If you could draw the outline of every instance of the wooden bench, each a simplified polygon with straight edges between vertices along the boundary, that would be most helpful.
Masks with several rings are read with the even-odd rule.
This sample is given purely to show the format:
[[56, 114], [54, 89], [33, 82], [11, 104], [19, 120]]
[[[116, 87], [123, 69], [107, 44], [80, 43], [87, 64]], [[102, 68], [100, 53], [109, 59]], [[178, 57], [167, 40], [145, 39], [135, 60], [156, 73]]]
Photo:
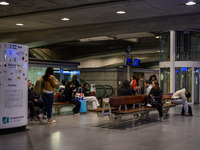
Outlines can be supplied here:
[[[153, 111], [158, 110], [154, 107], [149, 108], [145, 107], [141, 107], [143, 106], [146, 95], [140, 95], [138, 96], [120, 96], [112, 97], [109, 99], [109, 103], [104, 103], [103, 108], [93, 109], [89, 110], [96, 113], [97, 113], [98, 116], [101, 117], [108, 115], [110, 119], [112, 125], [119, 125], [120, 121], [123, 116], [130, 115], [141, 114], [141, 118], [145, 116], [147, 117], [150, 111]], [[179, 104], [165, 103], [164, 103], [163, 107], [164, 117], [166, 118], [168, 112], [171, 107], [174, 107]], [[171, 99], [172, 93], [166, 93], [162, 95], [162, 101], [164, 101], [164, 102]], [[126, 106], [131, 104], [133, 104], [133, 108], [131, 109]], [[139, 104], [139, 108], [136, 108], [135, 105], [137, 103]], [[125, 107], [122, 111], [122, 107], [124, 105]]]

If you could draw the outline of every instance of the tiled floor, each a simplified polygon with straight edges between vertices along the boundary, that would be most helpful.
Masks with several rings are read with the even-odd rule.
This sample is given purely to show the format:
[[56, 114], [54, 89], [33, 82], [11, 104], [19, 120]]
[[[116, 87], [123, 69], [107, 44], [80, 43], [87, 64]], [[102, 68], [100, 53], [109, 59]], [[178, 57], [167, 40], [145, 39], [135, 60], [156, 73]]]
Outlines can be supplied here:
[[77, 116], [71, 115], [58, 115], [53, 117], [57, 122], [53, 124], [41, 123], [35, 121], [29, 122], [28, 131], [5, 135], [0, 135], [0, 150], [199, 150], [200, 148], [199, 141], [200, 143], [200, 105], [194, 105], [193, 108], [194, 117], [182, 117], [180, 114], [182, 106], [179, 106], [170, 110], [170, 115], [162, 124], [158, 119], [158, 113], [151, 113], [150, 120], [138, 120], [132, 116], [124, 117], [120, 126], [116, 127], [110, 126], [108, 117], [100, 118], [95, 114], [91, 113], [84, 115]]

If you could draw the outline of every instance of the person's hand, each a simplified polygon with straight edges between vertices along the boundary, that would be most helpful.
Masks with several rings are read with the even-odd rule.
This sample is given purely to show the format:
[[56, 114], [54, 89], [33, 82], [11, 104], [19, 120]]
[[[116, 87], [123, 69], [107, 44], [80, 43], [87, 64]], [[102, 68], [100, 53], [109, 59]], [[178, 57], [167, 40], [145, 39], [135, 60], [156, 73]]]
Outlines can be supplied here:
[[73, 92], [76, 92], [76, 89], [74, 89]]
[[33, 100], [36, 102], [38, 102], [38, 100], [36, 99]]
[[152, 95], [149, 96], [153, 99], [154, 99], [154, 96]]
[[91, 92], [87, 91], [88, 94]]

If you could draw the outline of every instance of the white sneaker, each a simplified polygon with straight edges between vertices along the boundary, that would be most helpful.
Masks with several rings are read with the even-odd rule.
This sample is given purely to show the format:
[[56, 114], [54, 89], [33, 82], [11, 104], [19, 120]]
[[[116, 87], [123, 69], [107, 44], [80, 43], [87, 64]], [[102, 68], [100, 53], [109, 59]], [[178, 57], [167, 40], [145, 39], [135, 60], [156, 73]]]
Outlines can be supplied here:
[[146, 106], [147, 107], [152, 107], [151, 104], [148, 103]]
[[164, 118], [162, 117], [160, 118], [161, 122], [164, 122]]

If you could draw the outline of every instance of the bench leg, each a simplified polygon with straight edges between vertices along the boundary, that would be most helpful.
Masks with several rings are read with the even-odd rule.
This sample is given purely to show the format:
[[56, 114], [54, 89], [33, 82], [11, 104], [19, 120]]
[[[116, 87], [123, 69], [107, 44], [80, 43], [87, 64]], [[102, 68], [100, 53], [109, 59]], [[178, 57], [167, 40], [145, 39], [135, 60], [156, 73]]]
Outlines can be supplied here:
[[111, 125], [118, 126], [121, 120], [121, 117], [119, 116], [115, 116], [117, 115], [112, 114], [110, 118], [111, 124]]
[[61, 114], [62, 107], [56, 107], [54, 108], [55, 110], [56, 115], [57, 114]]
[[164, 120], [165, 118], [166, 120], [168, 113], [168, 112], [170, 108], [168, 107], [169, 108], [165, 108]]

